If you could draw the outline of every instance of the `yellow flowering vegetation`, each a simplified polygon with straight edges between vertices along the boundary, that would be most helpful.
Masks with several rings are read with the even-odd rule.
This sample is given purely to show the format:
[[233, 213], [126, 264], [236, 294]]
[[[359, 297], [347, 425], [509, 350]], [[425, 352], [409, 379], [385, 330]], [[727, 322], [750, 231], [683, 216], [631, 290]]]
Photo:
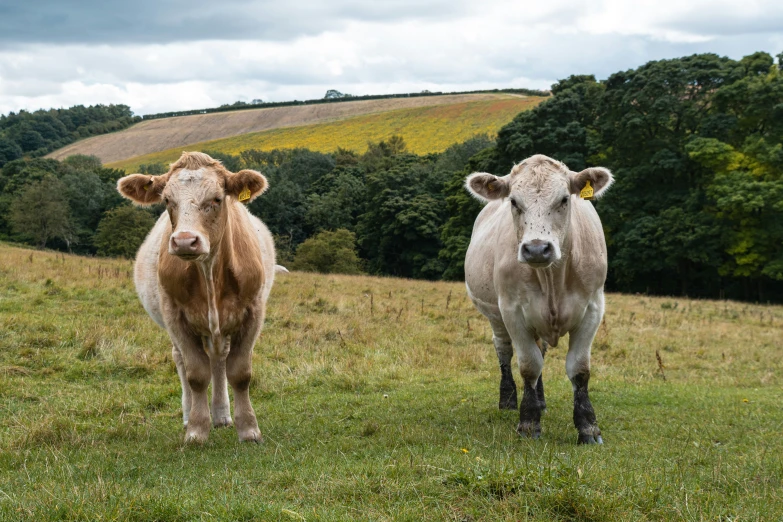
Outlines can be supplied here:
[[545, 98], [509, 96], [500, 99], [396, 110], [360, 116], [329, 122], [295, 127], [281, 128], [198, 143], [132, 158], [108, 164], [109, 167], [124, 169], [129, 172], [137, 170], [141, 164], [162, 163], [167, 164], [177, 159], [183, 150], [212, 151], [236, 154], [249, 149], [267, 150], [296, 148], [301, 147], [320, 152], [331, 152], [340, 147], [362, 153], [366, 151], [368, 142], [377, 142], [398, 134], [404, 138], [410, 152], [421, 154], [440, 152], [477, 134], [495, 135], [500, 128], [511, 121], [516, 114], [534, 107]]

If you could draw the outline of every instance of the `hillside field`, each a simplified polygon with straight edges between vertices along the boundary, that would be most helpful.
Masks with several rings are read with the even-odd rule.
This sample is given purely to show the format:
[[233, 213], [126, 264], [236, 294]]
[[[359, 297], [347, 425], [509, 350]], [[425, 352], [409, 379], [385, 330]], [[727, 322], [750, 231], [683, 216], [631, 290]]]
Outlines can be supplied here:
[[519, 413], [497, 410], [499, 372], [488, 325], [467, 300], [463, 284], [299, 273], [278, 276], [269, 304], [266, 328], [256, 347], [251, 395], [265, 440], [261, 445], [239, 444], [233, 427], [213, 430], [204, 446], [183, 446], [179, 387], [166, 334], [147, 317], [134, 293], [131, 261], [77, 257], [0, 245], [0, 520], [461, 520], [687, 520], [734, 521], [783, 519], [783, 411], [780, 407], [783, 363], [780, 353], [783, 306], [608, 294], [606, 320], [594, 342], [591, 394], [605, 442], [604, 446], [578, 447], [572, 418], [572, 391], [563, 371], [567, 339], [548, 353], [544, 373], [548, 407], [540, 441], [523, 440], [514, 433]]
[[124, 169], [128, 172], [137, 171], [140, 164], [159, 163], [167, 164], [176, 160], [184, 150], [213, 151], [236, 154], [249, 149], [270, 150], [303, 147], [315, 151], [329, 153], [340, 147], [361, 153], [367, 150], [368, 141], [377, 142], [396, 134], [403, 136], [410, 152], [421, 154], [441, 152], [453, 144], [462, 142], [477, 134], [496, 134], [501, 127], [511, 121], [519, 112], [530, 109], [539, 103], [543, 98], [506, 95], [504, 99], [483, 100], [395, 110], [365, 115], [324, 123], [282, 128], [191, 144], [108, 164], [111, 167]]
[[[105, 163], [112, 163], [151, 153], [188, 146], [197, 143], [275, 129], [331, 122], [362, 115], [375, 114], [403, 109], [459, 104], [471, 102], [511, 100], [529, 100], [525, 96], [501, 93], [475, 93], [467, 94], [351, 101], [337, 103], [301, 105], [252, 109], [145, 120], [125, 130], [84, 139], [50, 153], [48, 157], [62, 159], [75, 154], [95, 155]], [[538, 101], [544, 98], [532, 97]]]

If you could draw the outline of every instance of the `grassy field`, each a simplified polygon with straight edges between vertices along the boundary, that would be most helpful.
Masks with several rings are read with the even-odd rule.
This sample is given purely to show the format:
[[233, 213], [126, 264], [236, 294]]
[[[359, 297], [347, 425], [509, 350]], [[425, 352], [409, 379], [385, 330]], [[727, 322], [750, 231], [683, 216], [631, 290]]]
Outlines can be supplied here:
[[[366, 151], [368, 141], [378, 142], [395, 134], [403, 136], [411, 152], [422, 154], [442, 151], [477, 134], [494, 134], [518, 113], [536, 106], [544, 98], [507, 96], [505, 98], [403, 109], [353, 117], [337, 121], [292, 127], [280, 128], [187, 145], [186, 150], [215, 151], [236, 154], [249, 149], [267, 150], [303, 147], [322, 152], [331, 152], [341, 147], [360, 152]], [[178, 159], [184, 147], [179, 146], [170, 149], [107, 164], [134, 173], [141, 164], [158, 163], [167, 164]]]
[[606, 321], [594, 344], [591, 395], [606, 444], [599, 447], [575, 446], [571, 387], [564, 374], [565, 341], [549, 352], [544, 372], [548, 406], [541, 441], [521, 440], [515, 433], [518, 413], [497, 410], [499, 374], [488, 327], [468, 301], [462, 284], [294, 273], [279, 277], [270, 299], [267, 326], [256, 348], [251, 394], [265, 441], [262, 445], [239, 444], [233, 428], [213, 430], [205, 446], [183, 446], [178, 382], [165, 333], [147, 318], [134, 293], [130, 261], [90, 259], [0, 246], [0, 520], [527, 520], [649, 520], [770, 521], [783, 519], [783, 444], [781, 307], [609, 294]]
[[474, 93], [409, 98], [405, 97], [370, 100], [358, 100], [335, 103], [302, 105], [234, 111], [145, 120], [124, 130], [81, 140], [50, 153], [47, 157], [61, 159], [74, 154], [85, 154], [98, 156], [104, 163], [116, 162], [142, 155], [201, 142], [279, 128], [299, 126], [335, 121], [357, 116], [411, 108], [458, 104], [469, 102], [516, 99], [527, 99], [523, 96], [503, 93]]

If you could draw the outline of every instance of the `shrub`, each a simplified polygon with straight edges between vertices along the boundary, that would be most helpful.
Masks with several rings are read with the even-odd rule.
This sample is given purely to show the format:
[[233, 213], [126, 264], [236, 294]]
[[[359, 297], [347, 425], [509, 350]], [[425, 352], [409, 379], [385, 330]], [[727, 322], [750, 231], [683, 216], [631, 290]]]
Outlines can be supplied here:
[[98, 226], [94, 242], [98, 255], [105, 256], [133, 258], [149, 232], [155, 224], [155, 220], [148, 211], [129, 205], [122, 205], [105, 213]]
[[339, 229], [334, 231], [323, 231], [303, 242], [297, 249], [292, 268], [296, 270], [325, 273], [361, 274], [361, 259], [357, 256], [355, 234], [345, 229]]

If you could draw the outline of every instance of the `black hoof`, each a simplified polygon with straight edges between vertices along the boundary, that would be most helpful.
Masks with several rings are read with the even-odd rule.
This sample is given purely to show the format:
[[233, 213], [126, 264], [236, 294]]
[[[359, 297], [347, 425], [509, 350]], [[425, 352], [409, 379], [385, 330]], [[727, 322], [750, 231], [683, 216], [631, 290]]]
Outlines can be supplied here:
[[519, 435], [524, 438], [531, 438], [535, 440], [539, 439], [541, 435], [541, 428], [540, 423], [520, 422], [516, 430]]
[[588, 444], [586, 445], [594, 444], [604, 444], [600, 433], [596, 435], [592, 433], [579, 433], [578, 438], [577, 445]]

